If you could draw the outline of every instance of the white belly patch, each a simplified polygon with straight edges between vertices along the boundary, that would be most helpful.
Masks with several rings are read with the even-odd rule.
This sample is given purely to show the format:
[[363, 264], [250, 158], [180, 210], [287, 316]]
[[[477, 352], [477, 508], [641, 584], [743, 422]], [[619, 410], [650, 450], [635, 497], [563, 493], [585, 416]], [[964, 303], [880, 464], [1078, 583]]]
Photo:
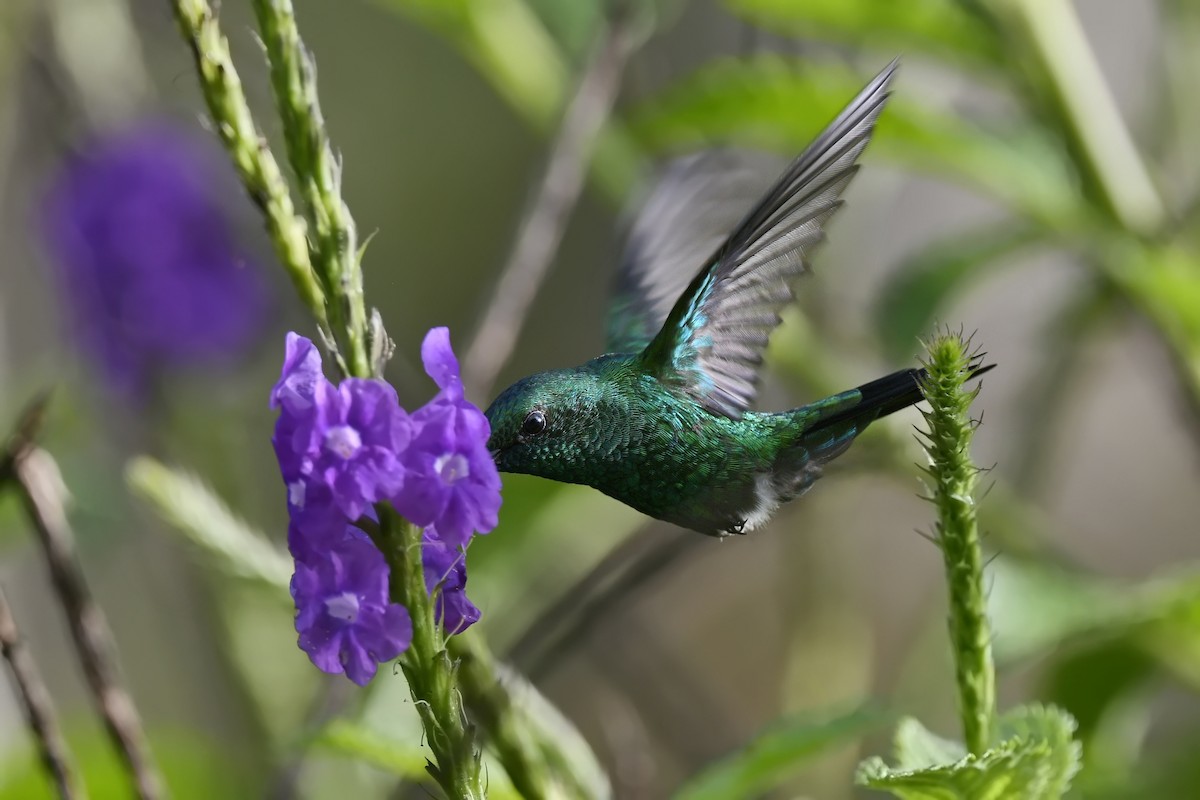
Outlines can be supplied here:
[[747, 532], [756, 529], [768, 521], [781, 504], [778, 494], [773, 485], [770, 473], [759, 473], [755, 479], [755, 505], [746, 514], [743, 531]]

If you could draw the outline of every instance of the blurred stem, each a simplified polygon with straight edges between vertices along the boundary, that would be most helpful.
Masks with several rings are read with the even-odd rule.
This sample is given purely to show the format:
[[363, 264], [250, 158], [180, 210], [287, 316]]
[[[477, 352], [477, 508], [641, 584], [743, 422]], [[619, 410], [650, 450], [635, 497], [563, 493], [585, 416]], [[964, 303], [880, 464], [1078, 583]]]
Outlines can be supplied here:
[[59, 796], [67, 800], [87, 797], [75, 772], [69, 750], [58, 724], [51, 697], [37, 664], [21, 636], [15, 619], [2, 589], [0, 587], [0, 653], [9, 664], [16, 688], [26, 713], [27, 724], [36, 743], [43, 764], [55, 783]]
[[367, 325], [355, 225], [341, 194], [341, 164], [334, 155], [320, 109], [313, 61], [300, 38], [291, 0], [251, 0], [270, 65], [271, 80], [284, 133], [289, 162], [300, 185], [313, 237], [314, 272], [324, 287], [333, 335], [344, 336], [348, 373], [358, 377], [371, 377], [367, 354]]
[[[522, 797], [532, 800], [547, 798], [574, 798], [589, 799], [604, 796], [587, 779], [588, 773], [601, 773], [586, 745], [575, 730], [552, 730], [541, 724], [528, 706], [517, 701], [515, 683], [524, 681], [513, 674], [508, 681], [504, 679], [505, 667], [497, 663], [480, 636], [472, 630], [450, 638], [447, 649], [458, 664], [464, 702], [485, 733], [490, 747], [504, 766], [509, 778]], [[590, 760], [587, 764], [580, 763], [584, 757]], [[525, 691], [534, 692], [526, 684]]]
[[149, 79], [141, 45], [129, 5], [125, 0], [51, 0], [47, 5], [56, 52], [73, 85], [74, 99], [85, 112], [89, 124], [98, 127], [122, 125], [137, 114], [150, 95]]
[[427, 741], [437, 763], [428, 765], [429, 771], [450, 798], [479, 799], [486, 797], [473, 725], [466, 720], [456, 682], [455, 668], [446, 650], [444, 633], [435, 620], [433, 602], [426, 588], [422, 558], [422, 530], [401, 518], [387, 506], [378, 506], [380, 518], [376, 542], [389, 563], [391, 598], [408, 609], [412, 622], [413, 635], [410, 646], [399, 659], [422, 723]]
[[922, 433], [930, 464], [927, 470], [931, 480], [931, 499], [938, 511], [934, 540], [943, 553], [949, 596], [949, 625], [965, 742], [970, 753], [981, 755], [987, 748], [996, 721], [995, 680], [983, 577], [983, 559], [978, 531], [974, 493], [978, 469], [970, 462], [969, 449], [975, 425], [968, 415], [970, 406], [979, 389], [967, 391], [964, 384], [974, 363], [967, 344], [959, 335], [945, 334], [938, 337], [928, 346], [927, 375], [922, 388], [931, 410], [923, 412], [929, 428]]
[[620, 79], [635, 42], [627, 12], [613, 21], [605, 32], [596, 53], [585, 70], [576, 92], [565, 112], [535, 196], [521, 222], [513, 249], [502, 271], [490, 302], [466, 353], [463, 366], [465, 383], [481, 396], [488, 395], [500, 370], [510, 357], [529, 308], [552, 264], [571, 214], [581, 195], [593, 144], [611, 110], [620, 87]]
[[[487, 0], [449, 4], [436, 0], [377, 0], [383, 5], [411, 16], [444, 36], [527, 124], [540, 133], [551, 133], [567, 103], [572, 86], [568, 61], [536, 14], [524, 0]], [[590, 165], [590, 177], [614, 204], [622, 204], [643, 167], [641, 150], [620, 124], [610, 118], [598, 135]]]
[[[215, 13], [206, 0], [173, 0], [173, 8], [182, 34], [192, 52], [202, 91], [217, 134], [228, 152], [250, 197], [262, 211], [277, 255], [303, 302], [315, 319], [327, 345], [333, 342], [326, 313], [324, 292], [313, 274], [304, 220], [296, 214], [288, 186], [271, 152], [254, 121], [229, 51], [228, 42], [221, 32]], [[345, 365], [340, 355], [333, 353], [344, 372]]]
[[514, 724], [508, 706], [508, 699], [496, 680], [490, 653], [474, 633], [465, 633], [451, 638], [448, 644], [463, 677], [464, 703], [471, 707], [473, 716], [487, 733], [490, 744], [504, 764], [509, 777], [517, 791], [525, 798], [542, 798], [546, 796], [542, 787], [548, 782], [548, 767], [536, 744], [529, 736], [529, 729]]
[[120, 755], [137, 796], [143, 800], [156, 800], [166, 795], [163, 780], [148, 744], [138, 711], [122, 680], [116, 654], [116, 644], [105, 614], [93, 598], [77, 555], [75, 538], [66, 514], [66, 489], [54, 458], [37, 447], [34, 440], [44, 416], [47, 399], [43, 394], [28, 405], [9, 440], [0, 464], [0, 485], [11, 484], [18, 494], [45, 557], [54, 589], [68, 622], [80, 666], [114, 747]]
[[1049, 83], [1057, 109], [1077, 145], [1087, 171], [1095, 181], [1110, 212], [1127, 230], [1147, 235], [1161, 229], [1165, 221], [1165, 209], [1113, 99], [1070, 0], [1008, 0], [1018, 21], [1024, 29]]
[[[1186, 196], [1189, 190], [1197, 192], [1197, 180], [1200, 176], [1200, 154], [1194, 144], [1200, 137], [1200, 104], [1194, 103], [1194, 97], [1200, 86], [1200, 5], [1193, 0], [1168, 0], [1160, 4], [1162, 39], [1162, 87], [1153, 119], [1155, 160], [1160, 166], [1160, 173], [1177, 200]], [[1189, 215], [1186, 210], [1176, 215], [1176, 225], [1185, 224]], [[1177, 204], [1186, 209], [1190, 203], [1182, 202]]]

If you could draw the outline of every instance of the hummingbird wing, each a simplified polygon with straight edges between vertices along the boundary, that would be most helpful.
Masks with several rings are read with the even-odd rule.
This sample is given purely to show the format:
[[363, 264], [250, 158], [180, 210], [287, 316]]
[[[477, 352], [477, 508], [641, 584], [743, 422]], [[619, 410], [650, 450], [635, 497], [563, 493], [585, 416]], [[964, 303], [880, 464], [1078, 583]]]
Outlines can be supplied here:
[[671, 160], [641, 205], [630, 228], [616, 280], [608, 318], [607, 353], [628, 353], [643, 350], [662, 327], [674, 303], [694, 276], [696, 264], [710, 263], [718, 249], [741, 220], [745, 210], [760, 198], [778, 172], [782, 160], [768, 154], [719, 148]]
[[643, 367], [666, 383], [676, 385], [713, 412], [739, 419], [756, 395], [759, 365], [769, 336], [780, 320], [779, 311], [795, 297], [791, 282], [807, 270], [812, 251], [824, 239], [823, 226], [842, 204], [839, 197], [857, 170], [856, 162], [866, 145], [886, 99], [898, 63], [894, 61], [869, 84], [791, 165], [751, 210], [675, 303], [660, 331], [642, 353]]

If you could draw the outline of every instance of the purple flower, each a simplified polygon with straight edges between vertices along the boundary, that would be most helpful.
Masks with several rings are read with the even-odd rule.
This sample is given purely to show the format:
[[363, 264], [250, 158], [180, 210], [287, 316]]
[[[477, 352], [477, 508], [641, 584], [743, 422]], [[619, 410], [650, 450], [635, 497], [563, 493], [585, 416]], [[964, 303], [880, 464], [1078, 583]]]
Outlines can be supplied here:
[[423, 536], [422, 557], [426, 586], [431, 596], [436, 596], [436, 615], [448, 634], [460, 633], [480, 619], [480, 611], [468, 598], [465, 591], [467, 578], [464, 552], [441, 541], [435, 529], [427, 528]]
[[312, 341], [292, 331], [285, 336], [285, 358], [280, 379], [273, 388], [270, 395], [270, 408], [284, 408], [288, 414], [298, 417], [304, 414], [318, 403], [318, 394], [323, 394], [331, 385], [323, 374], [320, 353]]
[[408, 648], [412, 635], [411, 617], [403, 606], [388, 602], [388, 568], [381, 554], [367, 538], [349, 535], [325, 549], [324, 558], [313, 564], [297, 562], [290, 587], [297, 609], [295, 624], [299, 645], [319, 669], [331, 674], [344, 673], [359, 686], [366, 685], [375, 674], [379, 663], [395, 658]]
[[365, 536], [361, 531], [352, 526], [333, 501], [333, 492], [328, 486], [315, 482], [300, 479], [288, 485], [288, 510], [289, 514], [288, 543], [289, 551], [296, 560], [314, 564], [323, 558], [326, 550], [347, 536], [349, 530]]
[[466, 546], [474, 532], [485, 533], [496, 527], [501, 499], [499, 474], [485, 445], [491, 430], [483, 413], [463, 397], [457, 361], [450, 347], [448, 333], [444, 327], [430, 330], [422, 346], [424, 367], [441, 389], [437, 397], [411, 416], [414, 432], [410, 445], [401, 455], [406, 471], [404, 485], [391, 499], [397, 510], [416, 525], [436, 527], [442, 540], [452, 547]]
[[328, 672], [344, 672], [360, 686], [372, 678], [379, 662], [393, 658], [408, 646], [413, 631], [407, 609], [388, 602], [388, 564], [370, 538], [352, 523], [364, 516], [377, 520], [374, 504], [388, 500], [412, 522], [425, 527], [421, 553], [426, 590], [435, 598], [435, 614], [448, 634], [460, 633], [479, 619], [480, 611], [466, 596], [465, 546], [474, 532], [489, 532], [497, 524], [500, 479], [486, 446], [490, 430], [485, 416], [464, 397], [458, 366], [445, 328], [431, 330], [421, 350], [426, 370], [439, 386], [437, 397], [409, 417], [399, 405], [393, 388], [380, 381], [349, 378], [335, 386], [323, 376], [320, 354], [310, 340], [292, 333], [287, 336], [282, 372], [270, 395], [270, 406], [279, 410], [273, 441], [286, 487], [289, 517], [288, 546], [296, 562], [292, 585], [299, 644], [317, 667]]
[[451, 347], [448, 328], [443, 326], [431, 329], [424, 339], [421, 352], [424, 369], [440, 389], [440, 398], [456, 402], [464, 401], [464, 394], [458, 361]]
[[348, 378], [335, 388], [321, 375], [319, 355], [309, 340], [289, 333], [283, 371], [271, 395], [271, 405], [280, 409], [273, 440], [281, 471], [292, 495], [302, 496], [301, 506], [307, 506], [307, 496], [315, 483], [332, 489], [332, 501], [350, 521], [359, 518], [372, 504], [400, 490], [405, 476], [397, 454], [407, 447], [411, 434], [410, 423], [391, 386], [379, 380]]
[[114, 388], [135, 399], [144, 397], [157, 374], [166, 368], [230, 358], [243, 351], [262, 329], [268, 297], [263, 277], [238, 246], [224, 208], [234, 196], [213, 179], [227, 169], [211, 150], [165, 123], [151, 123], [88, 144], [55, 174], [41, 209], [41, 228], [54, 263], [78, 344], [100, 363]]

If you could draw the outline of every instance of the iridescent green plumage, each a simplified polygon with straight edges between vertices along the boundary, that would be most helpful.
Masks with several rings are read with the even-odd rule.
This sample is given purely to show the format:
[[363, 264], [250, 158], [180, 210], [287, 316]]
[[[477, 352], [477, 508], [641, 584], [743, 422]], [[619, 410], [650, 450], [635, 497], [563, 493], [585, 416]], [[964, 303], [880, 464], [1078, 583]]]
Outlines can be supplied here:
[[[812, 251], [823, 238], [823, 226], [836, 211], [882, 109], [896, 63], [877, 76], [738, 221], [728, 218], [728, 204], [705, 203], [706, 186], [722, 198], [745, 193], [753, 181], [746, 176], [719, 178], [711, 163], [695, 158], [672, 171], [649, 200], [632, 233], [609, 323], [612, 353], [573, 368], [535, 374], [505, 389], [486, 412], [493, 429], [489, 445], [501, 470], [590, 485], [651, 516], [711, 535], [746, 531], [764, 523], [779, 506], [801, 494], [871, 421], [921, 400], [919, 370], [905, 370], [804, 407], [774, 414], [748, 411], [755, 395], [762, 354], [783, 306], [794, 298], [792, 282], [807, 270]], [[695, 264], [706, 265], [686, 282]]]

